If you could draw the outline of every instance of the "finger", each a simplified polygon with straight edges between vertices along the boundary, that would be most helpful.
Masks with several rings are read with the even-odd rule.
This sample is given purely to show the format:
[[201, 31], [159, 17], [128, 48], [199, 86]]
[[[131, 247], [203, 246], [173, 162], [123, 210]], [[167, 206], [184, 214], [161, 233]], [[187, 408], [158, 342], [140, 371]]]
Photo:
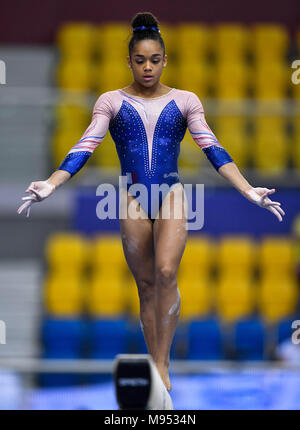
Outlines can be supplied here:
[[35, 182], [31, 182], [29, 186], [28, 185], [27, 189], [29, 192], [32, 188], [34, 190], [37, 186]]
[[271, 201], [266, 203], [262, 205], [267, 208], [270, 206], [272, 206], [279, 212], [283, 215], [285, 215], [285, 211], [281, 208], [279, 204], [278, 203], [280, 202], [272, 202]]
[[264, 198], [268, 195], [273, 194], [275, 191], [275, 189], [265, 189], [267, 190], [263, 193], [262, 197]]
[[285, 211], [280, 207], [276, 207], [277, 210], [283, 215], [285, 215]]
[[32, 194], [31, 196], [22, 197], [22, 200], [32, 200], [36, 201], [37, 200], [36, 196]]
[[29, 188], [29, 189], [33, 194], [34, 192], [34, 194], [37, 198], [38, 201], [41, 200], [41, 197], [39, 193], [37, 193], [39, 192], [33, 189], [34, 188]]
[[25, 207], [27, 203], [27, 202], [23, 204], [18, 208], [17, 213], [20, 214], [23, 210]]
[[277, 210], [283, 215], [285, 215], [285, 213], [283, 209], [278, 207]]
[[272, 207], [268, 207], [267, 209], [271, 211], [278, 219], [281, 223], [282, 219], [282, 218], [280, 214], [276, 209]]
[[263, 202], [264, 205], [267, 206], [273, 205], [275, 206], [279, 206], [282, 204], [279, 202], [275, 202], [270, 200], [268, 201]]
[[18, 211], [18, 215], [19, 214], [25, 209], [32, 204], [31, 201], [29, 201], [24, 203], [18, 208], [17, 213]]

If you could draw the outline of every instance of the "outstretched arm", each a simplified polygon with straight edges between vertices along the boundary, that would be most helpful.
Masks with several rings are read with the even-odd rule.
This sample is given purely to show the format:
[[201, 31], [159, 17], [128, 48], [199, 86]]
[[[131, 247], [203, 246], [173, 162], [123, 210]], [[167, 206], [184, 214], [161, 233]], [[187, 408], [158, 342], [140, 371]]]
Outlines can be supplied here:
[[253, 188], [247, 181], [241, 173], [228, 152], [223, 147], [218, 141], [215, 135], [208, 125], [206, 121], [202, 104], [198, 97], [193, 93], [191, 93], [187, 104], [187, 121], [189, 130], [196, 143], [203, 151], [208, 159], [216, 170], [225, 178], [245, 197], [253, 203], [265, 208], [272, 212], [281, 223], [282, 217], [285, 213], [280, 206], [280, 203], [271, 201], [267, 196], [275, 192], [275, 189], [270, 189], [262, 187]]
[[230, 162], [221, 166], [218, 170], [221, 176], [228, 180], [239, 192], [251, 202], [256, 204], [267, 209], [273, 213], [277, 217], [280, 222], [282, 221], [282, 215], [285, 215], [285, 213], [281, 207], [281, 203], [272, 201], [267, 196], [275, 192], [275, 188], [271, 189], [261, 187], [257, 187], [253, 188], [247, 181], [241, 173], [238, 168], [234, 162]]
[[36, 181], [31, 183], [25, 192], [29, 194], [21, 199], [25, 201], [18, 209], [17, 212], [19, 214], [24, 210], [27, 218], [30, 214], [30, 209], [32, 204], [43, 200], [51, 195], [55, 190], [57, 188], [68, 180], [72, 176], [69, 172], [62, 170], [56, 170], [46, 181]]
[[25, 192], [29, 194], [21, 199], [25, 201], [17, 210], [19, 215], [24, 209], [27, 218], [30, 214], [30, 209], [32, 204], [43, 200], [53, 194], [56, 189], [66, 182], [82, 168], [90, 157], [96, 148], [103, 140], [108, 129], [111, 116], [111, 106], [107, 93], [103, 93], [98, 99], [94, 107], [92, 120], [91, 123], [81, 138], [69, 151], [59, 167], [51, 175], [47, 180], [31, 182]]

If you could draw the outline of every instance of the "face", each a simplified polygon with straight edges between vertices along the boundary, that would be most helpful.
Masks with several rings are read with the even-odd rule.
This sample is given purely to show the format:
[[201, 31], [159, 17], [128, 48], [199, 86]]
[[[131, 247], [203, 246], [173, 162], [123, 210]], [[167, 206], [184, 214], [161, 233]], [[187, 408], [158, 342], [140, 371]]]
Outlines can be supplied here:
[[[139, 84], [145, 87], [151, 87], [159, 81], [162, 73], [163, 67], [165, 67], [167, 63], [167, 55], [163, 56], [163, 49], [158, 41], [146, 39], [135, 43], [134, 48], [131, 54], [131, 58], [127, 56], [128, 65], [131, 67], [134, 78]], [[148, 80], [145, 76], [149, 76]]]

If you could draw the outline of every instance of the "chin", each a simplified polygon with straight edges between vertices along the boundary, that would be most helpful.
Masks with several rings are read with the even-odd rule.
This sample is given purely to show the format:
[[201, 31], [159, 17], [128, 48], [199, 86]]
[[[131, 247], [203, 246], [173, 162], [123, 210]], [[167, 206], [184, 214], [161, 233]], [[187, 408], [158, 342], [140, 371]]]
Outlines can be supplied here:
[[155, 82], [150, 82], [152, 81], [146, 82], [143, 81], [139, 83], [146, 88], [150, 88], [156, 84], [156, 80]]

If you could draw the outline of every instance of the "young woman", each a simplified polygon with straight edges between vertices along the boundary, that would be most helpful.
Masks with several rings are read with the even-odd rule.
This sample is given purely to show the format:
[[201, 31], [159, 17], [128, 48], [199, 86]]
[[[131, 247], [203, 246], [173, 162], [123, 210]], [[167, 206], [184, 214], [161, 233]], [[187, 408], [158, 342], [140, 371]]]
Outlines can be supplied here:
[[[170, 348], [179, 316], [180, 308], [180, 295], [177, 285], [177, 273], [187, 238], [186, 219], [186, 198], [182, 184], [179, 179], [177, 162], [180, 144], [187, 128], [216, 170], [225, 178], [245, 197], [252, 202], [271, 211], [281, 221], [284, 214], [279, 202], [273, 202], [268, 197], [276, 189], [260, 188], [253, 188], [242, 175], [228, 153], [220, 144], [206, 122], [202, 105], [198, 97], [193, 92], [167, 87], [159, 82], [163, 69], [167, 64], [167, 56], [156, 18], [150, 13], [138, 13], [132, 20], [133, 33], [129, 45], [128, 67], [132, 68], [133, 82], [125, 88], [103, 93], [95, 104], [91, 123], [79, 141], [69, 151], [59, 168], [45, 181], [32, 182], [26, 191], [29, 195], [23, 198], [24, 202], [18, 210], [18, 214], [25, 210], [28, 217], [31, 205], [46, 198], [81, 169], [109, 130], [115, 143], [121, 165], [122, 176], [128, 178], [128, 183], [125, 187], [127, 218], [120, 220], [123, 247], [126, 260], [137, 284], [140, 303], [140, 320], [148, 350], [155, 362], [166, 388], [170, 391], [171, 385], [168, 372]], [[142, 202], [129, 190], [130, 184], [143, 184], [148, 192], [147, 199]], [[160, 200], [156, 201], [151, 188], [152, 184], [166, 184], [170, 187]], [[138, 219], [130, 214], [132, 204], [142, 216]], [[158, 203], [158, 216], [153, 216], [153, 207]], [[169, 216], [161, 216], [164, 209], [169, 209]]]

